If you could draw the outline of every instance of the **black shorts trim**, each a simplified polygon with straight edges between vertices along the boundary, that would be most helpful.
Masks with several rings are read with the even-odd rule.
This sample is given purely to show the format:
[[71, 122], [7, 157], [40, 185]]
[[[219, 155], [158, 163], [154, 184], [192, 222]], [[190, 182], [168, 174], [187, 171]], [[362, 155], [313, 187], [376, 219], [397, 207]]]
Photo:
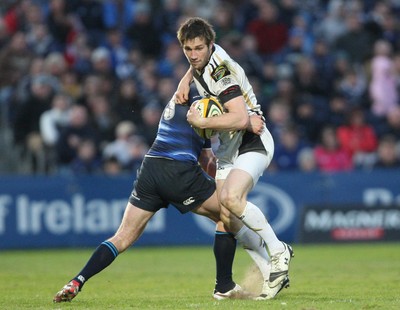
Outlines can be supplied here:
[[250, 152], [258, 152], [263, 154], [267, 154], [269, 152], [267, 152], [263, 143], [259, 135], [257, 135], [251, 132], [246, 131], [243, 136], [242, 142], [239, 148], [239, 155]]

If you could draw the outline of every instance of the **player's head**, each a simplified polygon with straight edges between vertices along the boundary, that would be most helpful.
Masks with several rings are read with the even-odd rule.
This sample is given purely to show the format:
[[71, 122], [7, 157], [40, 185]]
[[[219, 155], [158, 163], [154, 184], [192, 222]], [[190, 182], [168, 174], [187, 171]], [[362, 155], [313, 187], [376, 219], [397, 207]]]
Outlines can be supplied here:
[[215, 32], [210, 24], [205, 20], [201, 18], [197, 17], [193, 17], [186, 20], [179, 28], [177, 33], [177, 37], [183, 49], [185, 55], [189, 62], [195, 69], [200, 70], [206, 65], [208, 61], [212, 51], [212, 46], [215, 40]]

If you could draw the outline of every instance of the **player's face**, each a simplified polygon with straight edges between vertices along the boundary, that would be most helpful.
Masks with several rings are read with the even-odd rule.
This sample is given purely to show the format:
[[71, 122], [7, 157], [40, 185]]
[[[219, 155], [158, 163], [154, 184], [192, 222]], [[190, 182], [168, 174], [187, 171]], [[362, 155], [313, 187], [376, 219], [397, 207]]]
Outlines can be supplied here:
[[209, 60], [211, 54], [211, 50], [212, 44], [207, 45], [204, 38], [195, 37], [197, 38], [190, 40], [186, 41], [183, 46], [183, 50], [186, 57], [191, 65], [197, 70], [201, 70], [205, 67]]

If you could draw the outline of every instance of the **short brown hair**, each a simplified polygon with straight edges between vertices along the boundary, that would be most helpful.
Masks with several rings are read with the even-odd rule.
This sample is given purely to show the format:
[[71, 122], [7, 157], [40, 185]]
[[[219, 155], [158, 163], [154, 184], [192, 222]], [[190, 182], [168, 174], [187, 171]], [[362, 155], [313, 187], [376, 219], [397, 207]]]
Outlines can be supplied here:
[[204, 38], [207, 44], [211, 44], [210, 43], [215, 41], [216, 34], [211, 24], [205, 20], [199, 17], [193, 17], [188, 19], [183, 23], [181, 25], [177, 32], [177, 37], [182, 47], [187, 40], [191, 40], [197, 38], [197, 37]]

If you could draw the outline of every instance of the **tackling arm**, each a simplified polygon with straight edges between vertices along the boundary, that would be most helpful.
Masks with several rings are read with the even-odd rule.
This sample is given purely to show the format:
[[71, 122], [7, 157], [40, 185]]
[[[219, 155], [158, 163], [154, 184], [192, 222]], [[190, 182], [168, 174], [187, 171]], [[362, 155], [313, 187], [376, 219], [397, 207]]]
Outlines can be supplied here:
[[176, 104], [182, 104], [186, 103], [189, 99], [189, 95], [190, 85], [191, 84], [193, 80], [193, 76], [192, 69], [190, 66], [188, 70], [186, 73], [182, 78], [178, 85], [178, 87], [174, 95], [174, 99]]

